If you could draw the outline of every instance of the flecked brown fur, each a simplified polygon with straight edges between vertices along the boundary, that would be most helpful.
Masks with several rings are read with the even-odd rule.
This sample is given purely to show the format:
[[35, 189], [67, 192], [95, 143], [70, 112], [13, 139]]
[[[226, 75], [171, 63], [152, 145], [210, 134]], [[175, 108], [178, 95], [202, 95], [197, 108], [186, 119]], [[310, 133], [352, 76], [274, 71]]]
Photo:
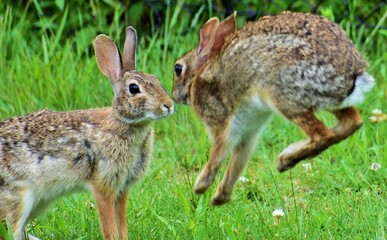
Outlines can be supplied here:
[[[95, 41], [97, 63], [102, 73], [109, 77], [115, 94], [112, 107], [108, 108], [59, 112], [44, 110], [24, 116], [11, 118], [0, 122], [0, 220], [9, 219], [16, 240], [28, 238], [23, 229], [29, 221], [43, 212], [55, 199], [83, 188], [87, 188], [92, 191], [96, 200], [105, 239], [127, 239], [126, 201], [130, 185], [142, 177], [146, 171], [152, 158], [153, 142], [153, 121], [173, 113], [173, 103], [155, 76], [135, 71], [135, 50], [137, 42], [136, 30], [128, 27], [124, 50], [124, 66], [117, 48], [111, 39], [104, 35], [99, 35]], [[138, 92], [129, 90], [132, 84], [138, 85]]]
[[[259, 134], [270, 120], [273, 112], [281, 115], [298, 126], [308, 135], [309, 139], [289, 145], [278, 157], [278, 171], [282, 172], [295, 166], [299, 161], [316, 156], [324, 150], [354, 133], [361, 125], [362, 121], [356, 110], [352, 105], [361, 102], [366, 92], [370, 91], [374, 83], [373, 78], [366, 73], [366, 62], [340, 27], [323, 17], [312, 14], [286, 12], [273, 16], [266, 16], [257, 21], [248, 23], [241, 30], [236, 30], [235, 13], [221, 22], [216, 18], [209, 19], [200, 30], [200, 38], [198, 46], [176, 61], [175, 68], [173, 95], [177, 102], [191, 105], [193, 109], [203, 120], [214, 143], [209, 160], [196, 182], [195, 193], [203, 193], [212, 184], [226, 156], [231, 152], [232, 156], [224, 178], [212, 200], [212, 204], [219, 205], [230, 200], [233, 187], [256, 144]], [[332, 111], [338, 120], [338, 125], [332, 129], [328, 128], [314, 116], [314, 112], [323, 109]]]

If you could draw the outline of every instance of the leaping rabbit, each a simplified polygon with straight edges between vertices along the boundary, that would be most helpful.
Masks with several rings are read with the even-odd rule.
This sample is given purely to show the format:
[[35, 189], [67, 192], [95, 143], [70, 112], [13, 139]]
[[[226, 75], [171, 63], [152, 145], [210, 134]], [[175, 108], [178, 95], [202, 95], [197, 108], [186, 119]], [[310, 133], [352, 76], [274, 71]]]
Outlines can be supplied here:
[[[208, 162], [197, 179], [194, 190], [196, 194], [205, 192], [214, 180], [227, 154], [232, 153], [231, 159], [223, 179], [212, 199], [212, 205], [219, 205], [229, 201], [235, 184], [257, 142], [259, 134], [265, 127], [275, 112], [301, 128], [309, 138], [289, 145], [278, 157], [278, 171], [282, 172], [295, 166], [299, 161], [316, 156], [333, 144], [338, 143], [352, 134], [363, 124], [358, 111], [352, 106], [363, 101], [365, 93], [371, 90], [375, 82], [366, 70], [366, 63], [345, 33], [339, 26], [320, 16], [300, 13], [285, 12], [276, 16], [268, 16], [248, 24], [240, 30], [236, 30], [235, 13], [221, 22], [215, 17], [208, 20], [200, 30], [199, 45], [176, 61], [174, 68], [174, 78], [173, 97], [178, 103], [189, 104], [203, 120], [214, 142]], [[330, 111], [338, 119], [338, 124], [332, 128], [326, 127], [313, 113], [323, 109]]]

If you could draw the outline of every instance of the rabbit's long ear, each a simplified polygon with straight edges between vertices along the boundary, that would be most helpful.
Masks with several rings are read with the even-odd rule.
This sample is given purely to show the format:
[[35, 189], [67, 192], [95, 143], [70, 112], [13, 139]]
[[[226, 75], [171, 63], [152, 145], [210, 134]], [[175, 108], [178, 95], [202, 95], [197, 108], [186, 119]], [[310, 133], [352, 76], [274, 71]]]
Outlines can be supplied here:
[[234, 11], [234, 13], [221, 22], [216, 30], [213, 43], [211, 47], [211, 51], [213, 52], [217, 52], [221, 49], [224, 44], [227, 37], [232, 34], [236, 31], [236, 11]]
[[130, 71], [135, 70], [136, 66], [136, 55], [137, 39], [137, 35], [136, 30], [132, 27], [131, 26], [126, 29], [126, 38], [123, 51], [123, 63], [124, 71]]
[[210, 47], [213, 36], [213, 34], [219, 25], [219, 19], [216, 17], [212, 17], [214, 18], [210, 18], [203, 26], [200, 31], [200, 41], [197, 50], [197, 55], [198, 55], [205, 49], [209, 48], [209, 45]]
[[210, 48], [213, 42], [214, 36], [215, 31], [219, 25], [219, 19], [215, 17], [214, 17], [210, 19], [203, 25], [203, 26], [200, 31], [200, 39], [196, 54], [197, 55], [195, 64], [198, 66], [202, 65], [207, 59], [210, 52]]
[[112, 84], [114, 92], [117, 94], [120, 89], [120, 80], [122, 76], [123, 71], [121, 57], [119, 51], [117, 47], [114, 43], [108, 36], [102, 34], [97, 36], [94, 43], [95, 49], [96, 60], [99, 68], [102, 73], [109, 78]]

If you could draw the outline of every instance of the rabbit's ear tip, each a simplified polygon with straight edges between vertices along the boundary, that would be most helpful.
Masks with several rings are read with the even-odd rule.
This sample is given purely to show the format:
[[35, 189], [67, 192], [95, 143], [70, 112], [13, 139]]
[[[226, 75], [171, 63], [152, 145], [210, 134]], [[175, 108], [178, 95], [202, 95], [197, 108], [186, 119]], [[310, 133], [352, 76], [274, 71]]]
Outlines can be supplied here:
[[234, 22], [235, 20], [237, 15], [237, 11], [233, 11], [233, 13], [229, 15], [226, 19], [233, 19]]
[[130, 26], [129, 25], [126, 29], [127, 34], [132, 33], [136, 34], [136, 29], [134, 27]]
[[95, 40], [94, 42], [98, 44], [99, 43], [106, 42], [106, 41], [110, 42], [112, 41], [111, 38], [104, 34], [99, 34], [95, 39]]
[[106, 38], [110, 39], [110, 37], [104, 34], [99, 34], [99, 36], [98, 34], [96, 38]]
[[220, 21], [218, 17], [211, 17], [211, 18], [206, 21], [206, 22], [203, 26], [203, 27], [209, 25], [218, 24]]

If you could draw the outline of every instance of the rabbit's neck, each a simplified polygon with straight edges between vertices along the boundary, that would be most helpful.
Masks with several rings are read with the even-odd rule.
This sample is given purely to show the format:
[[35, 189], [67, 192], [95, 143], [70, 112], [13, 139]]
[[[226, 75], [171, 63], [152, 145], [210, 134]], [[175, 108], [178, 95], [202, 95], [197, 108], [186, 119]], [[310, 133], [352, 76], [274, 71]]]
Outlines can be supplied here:
[[93, 114], [96, 119], [96, 123], [101, 127], [102, 131], [108, 132], [117, 136], [123, 139], [127, 138], [130, 136], [136, 135], [142, 132], [145, 132], [153, 126], [153, 121], [148, 120], [139, 122], [131, 123], [127, 123], [118, 119], [116, 117], [112, 108], [107, 108], [99, 110], [97, 114]]

